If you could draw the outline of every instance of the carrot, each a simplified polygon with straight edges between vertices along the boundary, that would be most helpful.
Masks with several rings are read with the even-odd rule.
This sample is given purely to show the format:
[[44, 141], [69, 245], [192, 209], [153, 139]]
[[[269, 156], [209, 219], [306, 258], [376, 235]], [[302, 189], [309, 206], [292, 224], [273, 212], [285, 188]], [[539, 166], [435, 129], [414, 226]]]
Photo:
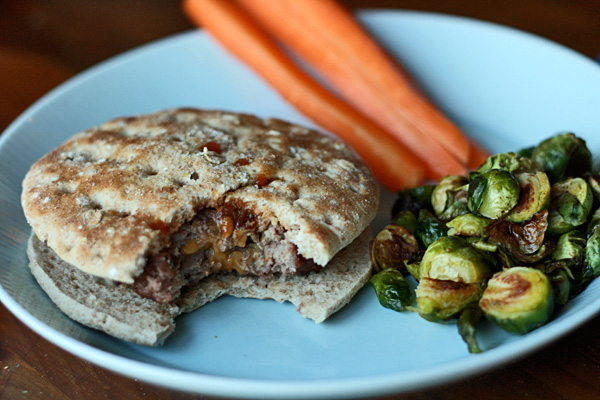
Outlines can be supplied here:
[[227, 49], [252, 68], [298, 110], [318, 124], [333, 133], [353, 147], [371, 169], [376, 177], [391, 191], [420, 184], [424, 178], [424, 168], [421, 161], [388, 133], [362, 114], [331, 93], [307, 73], [295, 64], [291, 59], [257, 24], [230, 2], [219, 0], [183, 0], [183, 10], [194, 23], [204, 28]]
[[466, 170], [459, 165], [468, 162], [471, 145], [467, 137], [422, 94], [410, 77], [359, 24], [347, 11], [332, 0], [273, 1], [267, 0], [236, 0], [270, 33], [295, 52], [322, 75], [348, 101], [393, 133], [428, 164], [430, 177], [436, 179], [447, 174], [458, 174]]

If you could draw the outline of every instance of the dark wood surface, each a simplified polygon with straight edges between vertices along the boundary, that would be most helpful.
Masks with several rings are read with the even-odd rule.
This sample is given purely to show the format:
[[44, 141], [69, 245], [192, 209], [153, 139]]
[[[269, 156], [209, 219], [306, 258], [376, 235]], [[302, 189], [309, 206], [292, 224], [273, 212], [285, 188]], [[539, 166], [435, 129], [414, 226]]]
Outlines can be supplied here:
[[[161, 37], [193, 28], [181, 13], [178, 1], [160, 0], [0, 0], [0, 131], [45, 92], [71, 76], [111, 56]], [[173, 399], [212, 398], [205, 396], [196, 396], [159, 387], [121, 376], [75, 357], [43, 339], [24, 325], [0, 304], [0, 399], [93, 399], [97, 398], [152, 399]], [[439, 386], [435, 381], [429, 389], [384, 399], [476, 399], [525, 398], [535, 400], [600, 398], [600, 317], [596, 317], [565, 337], [543, 349], [499, 368], [468, 379]], [[465, 16], [503, 24], [537, 34], [567, 46], [593, 59], [600, 53], [600, 2], [596, 0], [507, 0], [500, 2], [468, 0], [462, 1], [433, 0], [411, 1], [405, 0], [391, 1], [346, 0], [345, 4], [351, 8], [378, 7], [432, 11]]]

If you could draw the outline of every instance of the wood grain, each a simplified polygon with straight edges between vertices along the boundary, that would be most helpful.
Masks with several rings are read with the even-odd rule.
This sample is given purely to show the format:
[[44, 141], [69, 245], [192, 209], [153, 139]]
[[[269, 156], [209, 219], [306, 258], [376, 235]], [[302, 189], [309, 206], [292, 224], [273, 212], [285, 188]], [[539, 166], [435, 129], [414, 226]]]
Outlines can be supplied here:
[[[22, 0], [0, 2], [0, 131], [36, 99], [68, 77], [109, 57], [153, 40], [193, 28], [182, 15], [177, 0]], [[0, 306], [0, 399], [211, 399], [210, 396], [197, 396], [156, 386], [121, 376], [80, 359], [46, 341], [17, 320], [4, 306]], [[575, 331], [542, 350], [511, 363], [467, 380], [439, 386], [434, 381], [431, 389], [398, 396], [380, 396], [381, 399], [502, 399], [511, 398], [544, 399], [587, 399], [600, 398], [600, 318], [596, 317]], [[511, 0], [500, 2], [468, 0], [457, 2], [441, 0], [345, 0], [349, 8], [377, 7], [420, 10], [445, 13], [491, 21], [524, 30], [558, 42], [592, 58], [600, 54], [600, 5], [599, 1]]]

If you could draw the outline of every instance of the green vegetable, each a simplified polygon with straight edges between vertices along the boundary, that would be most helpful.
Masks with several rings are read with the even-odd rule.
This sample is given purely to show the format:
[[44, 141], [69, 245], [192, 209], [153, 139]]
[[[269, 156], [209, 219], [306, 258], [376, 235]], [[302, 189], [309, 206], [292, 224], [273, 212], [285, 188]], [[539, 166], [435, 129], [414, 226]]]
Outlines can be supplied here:
[[468, 182], [466, 178], [462, 176], [445, 176], [438, 184], [432, 192], [431, 200], [433, 209], [437, 217], [443, 221], [447, 221], [457, 216], [464, 214], [468, 212], [467, 204]]
[[474, 302], [465, 307], [461, 313], [457, 323], [459, 333], [467, 345], [470, 353], [480, 353], [482, 351], [475, 337], [476, 327], [482, 315], [482, 311], [476, 302]]
[[543, 172], [536, 172], [534, 173], [525, 172], [515, 175], [520, 187], [520, 194], [517, 205], [506, 215], [505, 219], [510, 222], [515, 222], [519, 223], [524, 222], [530, 219], [537, 213], [542, 210], [547, 208], [550, 202], [551, 185], [547, 175]]
[[444, 223], [439, 220], [429, 211], [425, 209], [419, 210], [418, 218], [418, 222], [416, 230], [416, 236], [424, 247], [427, 247], [436, 240], [441, 237], [446, 236], [447, 232], [447, 228]]
[[593, 229], [590, 234], [587, 240], [585, 248], [584, 261], [584, 267], [583, 277], [585, 280], [589, 280], [599, 276], [600, 274], [600, 226], [598, 223]]
[[577, 177], [575, 178], [570, 178], [566, 180], [552, 185], [551, 194], [551, 198], [548, 230], [553, 234], [557, 235], [568, 232], [585, 223], [591, 211], [593, 204], [593, 194], [585, 179]]
[[465, 239], [455, 236], [446, 236], [437, 240], [428, 247], [422, 259], [419, 271], [421, 279], [426, 278], [458, 282], [470, 284], [482, 282], [491, 275], [492, 267], [489, 257], [483, 252], [474, 248]]
[[579, 265], [583, 258], [586, 245], [586, 239], [584, 234], [576, 230], [573, 230], [560, 236], [552, 253], [552, 259], [555, 261], [562, 261], [569, 265]]
[[401, 210], [396, 216], [393, 220], [392, 219], [393, 224], [406, 228], [411, 234], [415, 233], [417, 225], [417, 219], [414, 213], [409, 210]]
[[449, 229], [447, 233], [448, 235], [461, 236], [478, 236], [480, 237], [485, 236], [485, 229], [491, 220], [484, 217], [472, 215], [470, 212], [456, 217], [445, 224]]
[[532, 151], [531, 158], [542, 166], [552, 182], [556, 182], [562, 180], [566, 177], [581, 176], [590, 171], [592, 166], [592, 156], [583, 139], [577, 137], [572, 133], [566, 133], [554, 136], [543, 141]]
[[476, 301], [480, 298], [482, 291], [482, 283], [467, 283], [427, 278], [422, 277], [416, 290], [416, 296], [418, 311], [419, 315], [425, 319], [432, 322], [441, 322], [446, 321], [454, 316], [464, 309], [468, 305]]
[[544, 324], [549, 320], [554, 308], [554, 299], [553, 290], [549, 278], [541, 271], [533, 268], [523, 267], [513, 267], [497, 273], [490, 279], [479, 302], [480, 306], [487, 318], [506, 331], [519, 334], [524, 334]]
[[509, 212], [518, 203], [520, 190], [519, 183], [512, 173], [504, 170], [492, 169], [477, 175], [474, 178], [469, 184], [468, 199], [468, 208], [473, 214], [482, 216], [493, 219], [501, 218]]
[[482, 173], [494, 169], [505, 170], [513, 173], [530, 172], [543, 171], [542, 166], [529, 158], [520, 155], [513, 152], [506, 152], [492, 155], [478, 168], [477, 172]]
[[412, 260], [414, 254], [418, 252], [419, 248], [417, 241], [413, 234], [407, 228], [394, 224], [390, 224], [383, 229], [375, 238], [371, 247], [371, 259], [373, 267], [376, 271], [392, 268], [400, 271], [405, 269], [405, 262]]
[[370, 283], [374, 287], [378, 300], [382, 306], [397, 311], [403, 311], [413, 303], [412, 291], [408, 283], [399, 271], [392, 269], [387, 269], [373, 275], [370, 279]]

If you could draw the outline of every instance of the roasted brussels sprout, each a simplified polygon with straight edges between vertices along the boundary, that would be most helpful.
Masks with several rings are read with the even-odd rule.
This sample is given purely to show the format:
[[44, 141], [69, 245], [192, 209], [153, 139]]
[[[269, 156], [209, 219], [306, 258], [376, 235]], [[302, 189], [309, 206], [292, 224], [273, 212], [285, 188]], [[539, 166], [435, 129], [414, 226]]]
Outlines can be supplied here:
[[403, 210], [398, 213], [392, 221], [393, 224], [406, 228], [411, 234], [415, 233], [417, 225], [417, 219], [414, 213], [409, 210]]
[[428, 247], [432, 243], [439, 238], [447, 235], [447, 228], [445, 224], [437, 219], [431, 212], [425, 209], [421, 209], [418, 215], [418, 222], [416, 230], [416, 235], [424, 247]]
[[468, 208], [473, 214], [483, 216], [492, 219], [497, 219], [502, 217], [518, 204], [520, 190], [519, 183], [512, 173], [504, 170], [493, 169], [484, 172], [475, 176], [469, 184], [468, 199]]
[[543, 171], [542, 166], [530, 159], [513, 152], [508, 152], [491, 155], [477, 170], [477, 172], [482, 173], [494, 169], [505, 170], [513, 173], [530, 172]]
[[481, 298], [479, 304], [487, 318], [506, 331], [521, 334], [526, 333], [544, 324], [549, 320], [554, 308], [553, 290], [549, 279], [543, 272], [533, 268], [523, 267], [513, 267], [497, 273], [489, 280]]
[[591, 211], [593, 204], [593, 194], [585, 179], [578, 178], [570, 178], [566, 180], [552, 185], [551, 194], [551, 198], [548, 230], [553, 234], [558, 235], [565, 233], [585, 223]]
[[423, 256], [419, 270], [421, 279], [426, 278], [458, 282], [470, 284], [482, 282], [491, 275], [493, 266], [490, 258], [486, 253], [476, 249], [469, 244], [467, 240], [456, 236], [446, 236], [437, 240], [428, 247]]
[[387, 269], [374, 274], [369, 281], [374, 288], [378, 299], [382, 306], [397, 311], [403, 311], [413, 303], [412, 291], [408, 282], [406, 281], [401, 272], [394, 269]]
[[460, 176], [445, 176], [439, 183], [432, 192], [431, 200], [433, 209], [437, 217], [443, 221], [447, 221], [457, 216], [468, 212], [467, 204], [468, 184], [467, 178]]
[[583, 280], [588, 281], [596, 277], [600, 276], [600, 224], [596, 224], [589, 235], [585, 247]]
[[524, 172], [515, 175], [520, 187], [520, 193], [517, 205], [505, 216], [506, 221], [520, 223], [529, 220], [535, 214], [543, 209], [547, 208], [550, 202], [551, 186], [547, 175], [543, 172], [536, 172], [534, 173]]
[[480, 216], [476, 216], [471, 213], [467, 213], [456, 217], [447, 223], [448, 231], [448, 235], [461, 236], [476, 236], [481, 237], [485, 236], [485, 229], [490, 222], [490, 219]]
[[542, 166], [552, 182], [559, 181], [566, 177], [581, 176], [590, 171], [592, 166], [592, 156], [583, 139], [577, 137], [572, 133], [563, 133], [547, 139], [538, 144], [532, 153], [531, 158]]
[[565, 305], [570, 298], [572, 293], [574, 293], [573, 289], [575, 278], [571, 272], [569, 267], [565, 261], [554, 261], [546, 264], [543, 264], [538, 268], [548, 276], [552, 285], [554, 292], [554, 300], [556, 304]]
[[569, 265], [579, 265], [583, 259], [586, 243], [586, 239], [584, 234], [576, 230], [573, 230], [560, 236], [552, 252], [552, 259], [555, 261], [562, 261]]
[[425, 185], [414, 188], [411, 188], [400, 191], [396, 200], [392, 208], [392, 219], [400, 212], [404, 210], [408, 210], [417, 216], [420, 209], [431, 209], [431, 195], [436, 185]]
[[480, 282], [472, 283], [466, 283], [447, 280], [432, 279], [422, 277], [416, 290], [416, 296], [418, 311], [419, 315], [428, 321], [437, 322], [447, 321], [465, 308], [468, 304], [478, 301], [481, 295], [484, 286]]
[[[531, 219], [520, 224], [516, 223], [512, 223], [501, 219], [492, 221], [486, 228], [486, 233], [490, 242], [496, 244], [505, 248], [518, 260], [526, 262], [535, 262], [546, 256], [550, 250], [550, 246], [545, 246], [544, 240], [546, 231], [548, 226], [548, 210], [542, 210], [534, 215]], [[532, 258], [531, 256], [541, 251], [543, 251]]]
[[405, 261], [411, 261], [414, 254], [418, 252], [419, 248], [417, 241], [413, 234], [407, 228], [394, 224], [390, 224], [383, 229], [375, 238], [371, 246], [371, 259], [373, 267], [375, 271], [380, 271], [385, 269], [392, 268], [400, 271], [405, 270]]

